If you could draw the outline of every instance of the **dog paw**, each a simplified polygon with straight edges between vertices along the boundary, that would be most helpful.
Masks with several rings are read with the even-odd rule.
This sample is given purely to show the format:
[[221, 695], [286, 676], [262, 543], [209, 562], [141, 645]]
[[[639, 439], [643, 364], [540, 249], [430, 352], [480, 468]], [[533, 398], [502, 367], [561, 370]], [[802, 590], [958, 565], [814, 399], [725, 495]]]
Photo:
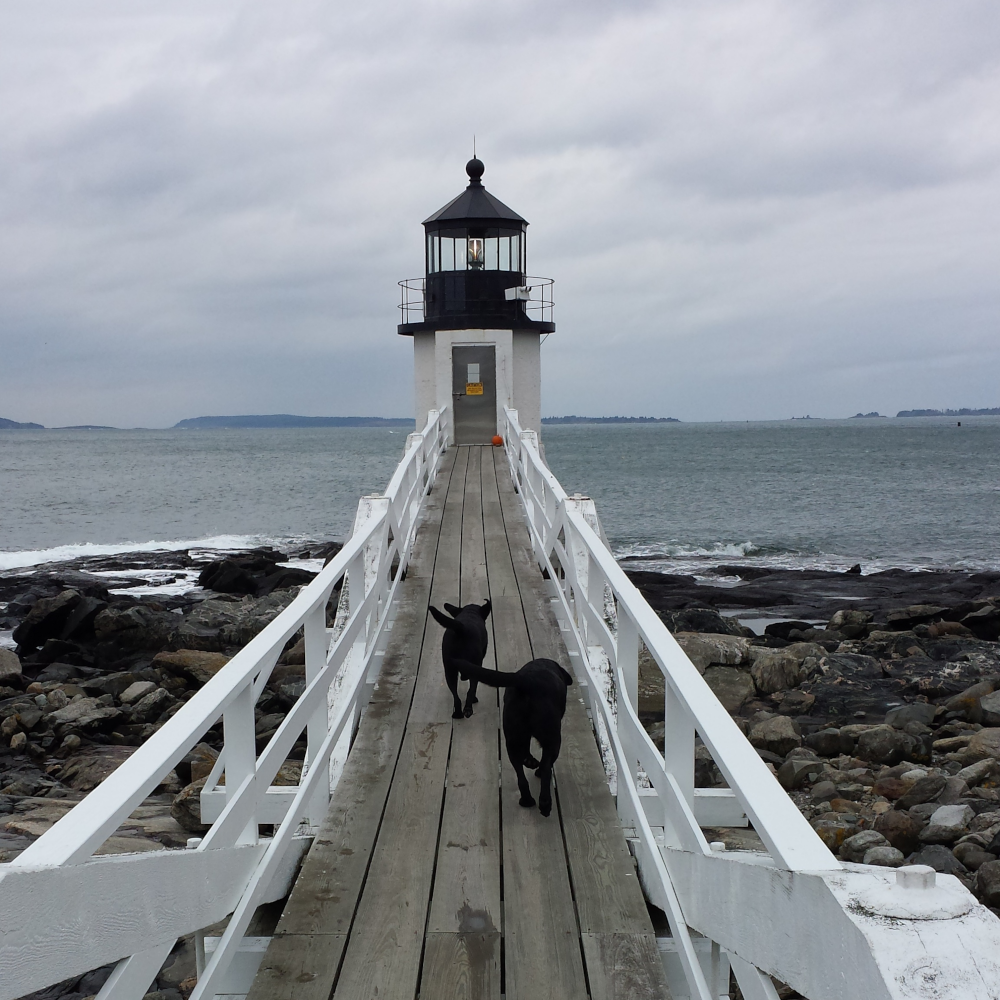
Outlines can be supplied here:
[[452, 719], [462, 719], [466, 717], [462, 710], [457, 710], [452, 713]]
[[539, 806], [539, 810], [542, 816], [547, 817], [551, 814], [552, 804], [551, 800], [547, 800], [549, 801], [540, 802]]
[[537, 760], [529, 753], [524, 760], [524, 766], [529, 769], [536, 770], [541, 766], [539, 761]]
[[528, 808], [534, 807], [536, 803], [533, 797], [529, 796], [525, 797], [521, 797], [519, 801], [519, 805], [523, 807]]
[[474, 696], [470, 699], [472, 703], [478, 703], [479, 701], [478, 697]]
[[468, 718], [472, 716], [474, 711], [472, 706], [473, 705], [469, 704], [465, 706], [464, 713], [464, 717]]

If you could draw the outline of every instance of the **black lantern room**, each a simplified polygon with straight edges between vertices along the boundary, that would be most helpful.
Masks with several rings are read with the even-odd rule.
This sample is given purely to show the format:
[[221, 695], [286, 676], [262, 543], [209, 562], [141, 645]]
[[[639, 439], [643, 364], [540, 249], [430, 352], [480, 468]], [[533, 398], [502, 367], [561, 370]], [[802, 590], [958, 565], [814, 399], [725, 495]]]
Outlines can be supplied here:
[[481, 182], [485, 164], [475, 157], [465, 165], [470, 181], [464, 192], [425, 220], [425, 278], [400, 282], [403, 289], [402, 320], [397, 332], [407, 335], [437, 330], [492, 329], [533, 330], [543, 334], [553, 332], [550, 280], [526, 277], [526, 220], [489, 193]]

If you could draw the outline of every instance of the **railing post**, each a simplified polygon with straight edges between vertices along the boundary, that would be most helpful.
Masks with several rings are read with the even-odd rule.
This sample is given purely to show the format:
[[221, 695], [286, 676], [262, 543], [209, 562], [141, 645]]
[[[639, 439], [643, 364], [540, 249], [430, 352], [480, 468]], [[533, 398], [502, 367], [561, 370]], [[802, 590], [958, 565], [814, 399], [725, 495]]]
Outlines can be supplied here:
[[617, 640], [616, 644], [617, 664], [623, 678], [625, 687], [624, 694], [638, 715], [639, 708], [638, 701], [638, 674], [639, 634], [635, 623], [624, 607], [619, 605], [617, 609]]
[[[227, 804], [233, 799], [246, 779], [254, 774], [256, 767], [255, 715], [252, 682], [247, 682], [237, 696], [224, 711], [224, 733], [226, 760], [226, 796]], [[258, 833], [256, 804], [248, 823], [236, 840], [238, 844], [253, 844], [257, 842]], [[257, 792], [251, 785], [244, 794], [254, 797]]]
[[665, 686], [665, 736], [664, 757], [665, 769], [676, 781], [680, 791], [692, 812], [694, 807], [694, 794], [695, 728], [692, 718], [667, 679]]
[[[316, 607], [306, 618], [303, 624], [305, 648], [305, 679], [308, 686], [325, 667], [328, 655], [329, 637], [326, 626], [326, 602]], [[327, 710], [321, 705], [307, 724], [307, 750], [302, 771], [302, 780], [307, 773], [326, 735], [328, 723]], [[310, 826], [318, 826], [328, 809], [330, 797], [329, 783], [319, 783], [317, 793], [310, 804], [307, 822]]]

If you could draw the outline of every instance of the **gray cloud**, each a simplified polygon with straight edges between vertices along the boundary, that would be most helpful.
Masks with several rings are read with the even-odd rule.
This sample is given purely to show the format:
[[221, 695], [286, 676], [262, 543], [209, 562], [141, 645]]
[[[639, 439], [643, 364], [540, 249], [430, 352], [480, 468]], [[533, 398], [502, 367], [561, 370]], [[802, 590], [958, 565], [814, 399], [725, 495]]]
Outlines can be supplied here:
[[408, 413], [412, 399], [410, 343], [395, 335], [397, 281], [422, 269], [420, 220], [460, 191], [474, 132], [491, 190], [529, 219], [529, 269], [557, 278], [557, 332], [543, 347], [545, 412], [651, 413], [701, 419], [831, 415], [919, 406], [999, 405], [998, 236], [1000, 9], [986, 0], [944, 5], [926, 0], [792, 4], [755, 0], [551, 4], [370, 3], [348, 11], [336, 5], [177, 2], [152, 12], [113, 0], [86, 0], [71, 6], [46, 2], [0, 10], [0, 415], [50, 424], [88, 422], [156, 426], [208, 412]]

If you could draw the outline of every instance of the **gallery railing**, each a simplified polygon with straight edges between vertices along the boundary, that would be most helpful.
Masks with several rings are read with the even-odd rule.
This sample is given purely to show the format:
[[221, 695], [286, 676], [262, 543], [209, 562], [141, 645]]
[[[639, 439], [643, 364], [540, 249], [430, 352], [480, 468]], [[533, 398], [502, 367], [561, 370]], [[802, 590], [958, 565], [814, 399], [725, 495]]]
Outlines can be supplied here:
[[[448, 443], [450, 412], [431, 411], [423, 431], [409, 436], [403, 457], [384, 494], [361, 499], [352, 535], [339, 553], [295, 599], [96, 789], [10, 863], [0, 865], [0, 1000], [9, 1000], [113, 962], [118, 964], [99, 995], [101, 1000], [140, 1000], [181, 935], [198, 934], [199, 977], [191, 1000], [247, 991], [232, 980], [256, 907], [285, 895], [312, 834], [325, 816], [338, 769], [378, 673], [377, 647], [392, 613], [394, 593], [406, 568], [420, 510]], [[189, 842], [189, 849], [94, 857], [96, 851], [221, 718], [225, 743], [201, 794], [202, 820], [211, 824], [206, 834]], [[306, 686], [261, 754], [256, 753], [254, 708], [281, 653], [300, 629], [304, 633]], [[308, 745], [297, 786], [272, 784], [303, 732]], [[220, 938], [204, 940], [200, 931], [230, 915]], [[273, 826], [273, 836], [261, 837], [260, 827]], [[337, 609], [331, 628], [327, 616]]]
[[[955, 879], [919, 865], [896, 870], [839, 862], [820, 840], [656, 614], [616, 562], [603, 538], [593, 500], [568, 496], [540, 456], [536, 431], [520, 428], [516, 410], [506, 409], [502, 433], [514, 483], [522, 501], [536, 561], [549, 578], [563, 635], [581, 684], [647, 898], [666, 912], [672, 935], [664, 954], [673, 995], [709, 1000], [728, 995], [730, 964], [746, 1000], [777, 998], [771, 975], [813, 1000], [935, 997], [962, 1000], [1000, 996], [1000, 921]], [[665, 682], [664, 753], [657, 750], [638, 717], [638, 668], [641, 642]], [[745, 826], [751, 823], [767, 852], [726, 850], [723, 842], [708, 843], [702, 828]], [[705, 789], [694, 787], [697, 738], [709, 751], [729, 787]]]

